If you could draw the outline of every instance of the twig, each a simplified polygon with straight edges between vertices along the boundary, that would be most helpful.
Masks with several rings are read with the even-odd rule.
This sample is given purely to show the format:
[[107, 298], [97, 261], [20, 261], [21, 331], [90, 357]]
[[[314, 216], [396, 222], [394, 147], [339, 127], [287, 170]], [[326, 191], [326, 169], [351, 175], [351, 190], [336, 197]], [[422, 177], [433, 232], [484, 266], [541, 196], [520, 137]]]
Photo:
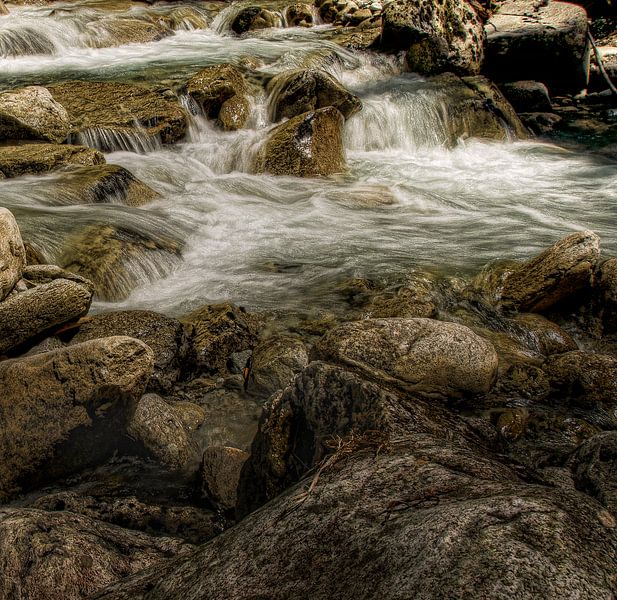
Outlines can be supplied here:
[[617, 89], [612, 82], [609, 76], [604, 67], [602, 58], [600, 54], [599, 50], [593, 38], [592, 34], [588, 30], [587, 35], [588, 39], [593, 49], [597, 64], [603, 77], [608, 85], [611, 91], [615, 95], [617, 95]]

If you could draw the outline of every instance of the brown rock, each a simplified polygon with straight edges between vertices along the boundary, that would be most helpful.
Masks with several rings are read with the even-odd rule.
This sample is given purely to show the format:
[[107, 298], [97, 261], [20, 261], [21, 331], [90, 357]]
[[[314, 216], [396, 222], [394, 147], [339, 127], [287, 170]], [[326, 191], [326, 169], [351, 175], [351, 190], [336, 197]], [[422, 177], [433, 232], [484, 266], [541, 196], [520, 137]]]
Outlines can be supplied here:
[[4, 299], [14, 287], [21, 277], [25, 263], [26, 254], [19, 229], [12, 213], [6, 208], [0, 207], [0, 302]]
[[209, 446], [204, 453], [201, 467], [202, 485], [203, 493], [218, 507], [224, 510], [230, 510], [235, 507], [237, 498], [237, 489], [242, 468], [250, 454], [236, 448], [217, 446]]
[[230, 98], [223, 103], [218, 114], [218, 122], [225, 131], [233, 131], [243, 128], [250, 116], [251, 107], [249, 101], [245, 96], [237, 95]]

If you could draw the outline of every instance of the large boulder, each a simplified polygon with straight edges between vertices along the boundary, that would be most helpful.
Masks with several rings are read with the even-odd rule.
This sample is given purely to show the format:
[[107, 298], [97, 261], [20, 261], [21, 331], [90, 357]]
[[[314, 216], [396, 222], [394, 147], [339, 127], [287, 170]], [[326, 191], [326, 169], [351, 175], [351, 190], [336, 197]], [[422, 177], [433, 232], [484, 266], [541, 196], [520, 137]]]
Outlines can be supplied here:
[[329, 332], [317, 342], [312, 351], [310, 358], [332, 362], [356, 369], [370, 378], [430, 397], [458, 397], [488, 393], [496, 379], [498, 358], [492, 344], [462, 325], [423, 318], [391, 318], [387, 319], [368, 319], [343, 324]]
[[126, 337], [110, 337], [26, 357], [0, 362], [0, 414], [3, 425], [0, 429], [0, 501], [5, 500], [23, 487], [29, 487], [98, 462], [109, 456], [126, 442], [125, 428], [152, 372], [153, 364], [153, 352], [142, 342]]
[[383, 21], [381, 43], [386, 49], [407, 50], [407, 59], [410, 70], [425, 75], [430, 75], [448, 71], [463, 75], [477, 74], [480, 70], [483, 58], [484, 33], [483, 24], [472, 5], [464, 0], [445, 0], [441, 2], [434, 2], [430, 0], [395, 0], [384, 8], [382, 16]]
[[0, 302], [4, 299], [14, 287], [17, 282], [21, 279], [26, 259], [26, 254], [18, 226], [12, 213], [6, 208], [0, 207]]
[[334, 77], [324, 71], [313, 69], [286, 71], [275, 76], [268, 84], [270, 117], [273, 122], [286, 118], [294, 117], [306, 112], [333, 105], [347, 119], [361, 109], [362, 105], [359, 98], [345, 89]]
[[180, 540], [168, 537], [154, 536], [122, 528], [69, 512], [53, 512], [24, 508], [2, 508], [0, 512], [0, 597], [4, 600], [14, 599], [61, 600], [81, 600], [99, 591], [107, 585], [147, 567], [177, 555], [189, 553], [194, 547]]
[[342, 132], [344, 121], [342, 114], [335, 107], [327, 107], [299, 115], [279, 125], [272, 130], [257, 154], [254, 170], [259, 173], [305, 177], [325, 176], [346, 171]]
[[46, 88], [37, 86], [32, 86], [24, 88], [0, 93], [0, 140], [42, 140], [57, 143], [63, 142], [68, 136], [70, 127], [69, 116], [64, 107], [55, 100]]
[[575, 93], [587, 87], [589, 71], [589, 44], [587, 38], [588, 27], [586, 11], [581, 7], [570, 3], [557, 1], [537, 2], [530, 0], [509, 0], [502, 3], [486, 25], [487, 44], [484, 71], [488, 76], [497, 81], [536, 80], [547, 85], [551, 94]]

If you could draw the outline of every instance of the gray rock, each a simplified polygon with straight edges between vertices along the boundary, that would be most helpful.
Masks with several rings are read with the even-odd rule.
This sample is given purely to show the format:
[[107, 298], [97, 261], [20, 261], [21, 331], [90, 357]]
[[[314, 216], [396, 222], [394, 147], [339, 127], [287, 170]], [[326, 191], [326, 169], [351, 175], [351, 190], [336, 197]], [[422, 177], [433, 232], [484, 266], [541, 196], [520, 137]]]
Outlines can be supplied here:
[[238, 485], [242, 468], [248, 458], [249, 454], [237, 448], [216, 446], [209, 446], [204, 453], [201, 467], [202, 489], [203, 493], [214, 505], [223, 510], [232, 510], [236, 506]]
[[0, 93], [0, 139], [9, 140], [32, 139], [60, 143], [66, 139], [69, 133], [70, 125], [68, 114], [64, 107], [55, 100], [46, 88], [38, 86], [32, 86]]
[[570, 3], [554, 1], [538, 3], [531, 0], [509, 0], [501, 4], [486, 26], [487, 45], [484, 71], [488, 76], [497, 81], [535, 80], [546, 84], [552, 94], [575, 93], [587, 87], [589, 72], [589, 45], [587, 39], [588, 24], [585, 9]]
[[312, 359], [329, 361], [357, 369], [369, 378], [430, 397], [456, 397], [487, 393], [496, 379], [498, 359], [493, 345], [463, 325], [422, 318], [391, 318], [387, 319], [374, 319], [345, 323], [327, 333], [314, 347], [311, 355]]
[[548, 90], [544, 84], [540, 82], [527, 80], [507, 83], [500, 86], [505, 96], [517, 112], [527, 113], [542, 112], [549, 113], [553, 110]]
[[125, 337], [110, 337], [32, 356], [0, 362], [0, 415], [3, 425], [0, 429], [0, 501], [5, 500], [22, 487], [29, 487], [98, 462], [109, 456], [121, 446], [126, 424], [142, 394], [153, 367], [153, 352], [140, 341]]
[[19, 228], [12, 213], [6, 208], [0, 207], [0, 301], [4, 300], [9, 293], [21, 278], [25, 263], [26, 255]]

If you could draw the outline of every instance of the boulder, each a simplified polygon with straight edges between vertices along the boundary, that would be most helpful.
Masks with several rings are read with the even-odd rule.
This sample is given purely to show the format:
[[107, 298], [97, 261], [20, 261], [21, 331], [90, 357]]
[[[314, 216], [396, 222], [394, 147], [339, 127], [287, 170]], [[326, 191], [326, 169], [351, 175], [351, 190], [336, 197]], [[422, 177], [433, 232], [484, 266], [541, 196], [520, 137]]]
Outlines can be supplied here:
[[[98, 133], [144, 135], [151, 139], [159, 139], [164, 143], [172, 143], [184, 137], [187, 126], [187, 115], [179, 105], [166, 99], [163, 95], [144, 86], [129, 83], [74, 81], [49, 86], [49, 90], [56, 101], [66, 108], [71, 124], [71, 133], [77, 135], [92, 132]], [[88, 138], [86, 134], [80, 138]]]
[[238, 485], [242, 468], [248, 458], [249, 454], [237, 448], [217, 446], [210, 446], [204, 451], [201, 467], [202, 492], [215, 506], [222, 510], [232, 510], [236, 506]]
[[523, 313], [514, 317], [514, 322], [524, 329], [522, 337], [528, 347], [546, 356], [556, 354], [560, 354], [579, 349], [573, 338], [565, 331], [561, 327], [538, 314], [530, 313]]
[[314, 10], [311, 4], [303, 3], [298, 3], [288, 6], [285, 10], [285, 17], [287, 25], [293, 27], [310, 27], [314, 25]]
[[64, 107], [55, 100], [46, 88], [37, 86], [23, 88], [0, 93], [0, 140], [42, 140], [55, 143], [61, 143], [68, 137], [70, 126], [69, 117]]
[[134, 43], [143, 44], [156, 41], [173, 34], [173, 29], [162, 20], [155, 21], [144, 18], [133, 18], [109, 16], [93, 20], [87, 23], [85, 28], [94, 46], [98, 48], [105, 48]]
[[498, 359], [493, 345], [462, 325], [423, 318], [391, 318], [387, 319], [368, 319], [343, 324], [329, 332], [316, 343], [311, 353], [311, 359], [336, 363], [357, 369], [369, 378], [430, 397], [458, 397], [488, 393], [496, 379]]
[[249, 31], [275, 27], [281, 27], [283, 23], [281, 17], [276, 13], [258, 6], [247, 6], [240, 10], [232, 22], [231, 26], [231, 30], [238, 34], [242, 34]]
[[[205, 418], [205, 413], [197, 406], [190, 407], [187, 415], [182, 414], [187, 410], [184, 404], [177, 405], [168, 403], [156, 394], [147, 394], [141, 398], [128, 425], [128, 433], [136, 439], [140, 441], [150, 454], [162, 464], [172, 469], [182, 469], [195, 459], [198, 453], [198, 448], [192, 439], [192, 434]], [[194, 421], [195, 412], [201, 412], [201, 418]]]
[[100, 165], [105, 162], [104, 156], [96, 150], [82, 146], [47, 144], [28, 144], [17, 146], [0, 146], [0, 173], [8, 178], [24, 175], [45, 173], [69, 165]]
[[126, 442], [125, 427], [153, 369], [153, 352], [142, 342], [126, 337], [110, 337], [86, 342], [73, 346], [26, 357], [0, 362], [0, 414], [3, 426], [0, 430], [0, 501], [5, 500], [19, 490], [67, 474], [105, 459]]
[[385, 7], [382, 14], [383, 21], [381, 43], [384, 48], [399, 50], [407, 50], [407, 60], [410, 70], [426, 76], [448, 71], [461, 75], [478, 74], [483, 58], [483, 48], [485, 36], [482, 22], [472, 5], [464, 0], [447, 0], [437, 3], [430, 0], [395, 0]]
[[151, 348], [154, 354], [154, 371], [148, 385], [149, 389], [163, 392], [168, 391], [179, 378], [185, 368], [189, 349], [187, 337], [183, 326], [178, 320], [152, 311], [138, 310], [130, 310], [99, 314], [80, 321], [79, 326], [71, 340], [73, 344], [103, 337], [122, 335], [141, 340]]
[[327, 107], [299, 115], [275, 127], [259, 150], [255, 163], [255, 172], [304, 177], [325, 176], [343, 172], [347, 169], [344, 153], [342, 132], [344, 121], [342, 114], [335, 107]]
[[528, 0], [507, 0], [501, 4], [486, 25], [486, 45], [484, 71], [488, 76], [497, 81], [533, 80], [545, 83], [552, 95], [578, 92], [586, 87], [588, 82], [590, 53], [587, 37], [588, 27], [586, 11], [581, 7], [567, 2], [552, 1], [539, 3]]
[[543, 83], [535, 81], [516, 81], [501, 85], [500, 88], [507, 99], [518, 113], [535, 113], [539, 112], [549, 113], [553, 110], [548, 90]]
[[267, 89], [270, 95], [269, 102], [270, 119], [274, 122], [287, 118], [294, 117], [306, 112], [329, 106], [337, 108], [346, 119], [361, 110], [362, 105], [359, 98], [345, 89], [337, 80], [325, 71], [314, 69], [306, 69], [302, 70], [285, 71], [272, 78], [268, 85]]
[[596, 287], [598, 293], [604, 333], [609, 334], [617, 333], [617, 258], [612, 258], [603, 262], [600, 266], [596, 279]]
[[524, 263], [507, 275], [503, 283], [500, 302], [504, 307], [531, 312], [541, 312], [550, 308], [559, 302], [586, 288], [591, 286], [592, 274], [600, 255], [599, 237], [591, 231], [584, 231], [568, 235], [534, 258]]
[[4, 300], [21, 278], [26, 262], [26, 253], [18, 226], [12, 213], [6, 208], [0, 207], [0, 301]]
[[28, 508], [7, 508], [0, 508], [0, 599], [80, 600], [98, 592], [107, 585], [147, 567], [195, 549], [191, 545], [174, 538], [149, 535], [107, 524], [94, 519], [68, 512], [50, 512]]

